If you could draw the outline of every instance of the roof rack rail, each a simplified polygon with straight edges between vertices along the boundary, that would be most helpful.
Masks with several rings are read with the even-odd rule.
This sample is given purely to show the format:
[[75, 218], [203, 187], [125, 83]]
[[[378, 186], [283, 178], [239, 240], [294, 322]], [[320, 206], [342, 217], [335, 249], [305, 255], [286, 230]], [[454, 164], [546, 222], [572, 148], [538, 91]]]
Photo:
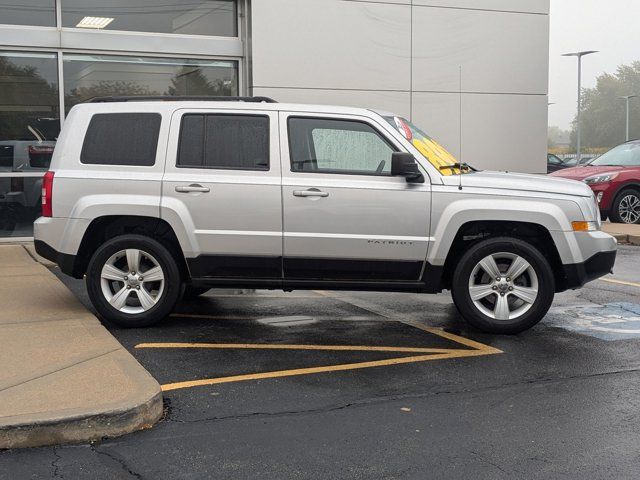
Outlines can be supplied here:
[[196, 101], [239, 102], [262, 103], [278, 103], [271, 98], [262, 96], [249, 97], [247, 96], [97, 96], [87, 100], [82, 103], [99, 103], [122, 102], [151, 101]]

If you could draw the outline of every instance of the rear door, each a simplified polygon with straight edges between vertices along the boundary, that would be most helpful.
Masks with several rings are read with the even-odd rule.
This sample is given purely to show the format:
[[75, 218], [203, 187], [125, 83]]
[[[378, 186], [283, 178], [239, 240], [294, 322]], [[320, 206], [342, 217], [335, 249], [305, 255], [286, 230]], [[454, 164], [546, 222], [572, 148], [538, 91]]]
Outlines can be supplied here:
[[284, 280], [323, 281], [392, 281], [417, 282], [421, 276], [429, 242], [430, 186], [428, 179], [422, 184], [409, 183], [402, 177], [391, 177], [391, 155], [402, 148], [385, 134], [382, 125], [366, 117], [317, 114], [280, 113], [283, 183], [284, 238]]
[[192, 278], [240, 279], [282, 279], [282, 223], [278, 123], [277, 112], [249, 110], [215, 110], [193, 109], [174, 112], [162, 191], [162, 217], [173, 216], [189, 230], [188, 235], [195, 239], [198, 248], [193, 252], [185, 252]]

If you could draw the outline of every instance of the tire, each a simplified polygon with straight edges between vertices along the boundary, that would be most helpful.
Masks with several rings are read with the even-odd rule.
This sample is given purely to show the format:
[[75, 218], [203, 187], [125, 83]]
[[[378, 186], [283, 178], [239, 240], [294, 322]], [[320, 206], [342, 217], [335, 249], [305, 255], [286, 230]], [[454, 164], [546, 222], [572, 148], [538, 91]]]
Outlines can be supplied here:
[[[147, 327], [157, 323], [169, 315], [175, 306], [182, 290], [182, 283], [177, 262], [168, 249], [156, 240], [140, 235], [124, 235], [112, 239], [100, 246], [91, 258], [86, 275], [86, 283], [88, 294], [93, 305], [102, 319], [112, 324], [126, 328]], [[135, 276], [130, 275], [136, 262], [136, 256], [138, 265]], [[145, 279], [145, 273], [150, 276]]]
[[[465, 320], [472, 326], [487, 333], [508, 334], [517, 334], [534, 326], [546, 315], [553, 301], [555, 290], [555, 279], [551, 268], [545, 257], [533, 246], [521, 240], [508, 237], [502, 237], [484, 240], [474, 245], [462, 256], [455, 269], [452, 280], [452, 294], [455, 305]], [[517, 274], [515, 278], [507, 277], [508, 272]], [[493, 258], [497, 273], [489, 260]], [[488, 270], [493, 270], [494, 276], [489, 275]], [[472, 297], [472, 289], [475, 295], [475, 301]]]
[[616, 223], [635, 224], [640, 223], [640, 193], [633, 189], [625, 189], [617, 195], [613, 203], [611, 211], [609, 216], [612, 222]]
[[188, 284], [185, 288], [183, 296], [183, 300], [191, 300], [196, 298], [202, 295], [211, 289], [208, 287], [195, 287]]

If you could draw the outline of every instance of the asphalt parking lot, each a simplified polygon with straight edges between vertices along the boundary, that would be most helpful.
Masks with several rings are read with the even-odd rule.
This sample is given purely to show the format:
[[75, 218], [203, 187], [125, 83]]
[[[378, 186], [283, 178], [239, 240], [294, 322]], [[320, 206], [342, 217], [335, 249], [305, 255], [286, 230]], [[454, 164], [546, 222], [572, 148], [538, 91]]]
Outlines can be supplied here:
[[[462, 325], [448, 296], [340, 292], [212, 291], [198, 300], [182, 304], [168, 321], [156, 328], [110, 331], [164, 387], [166, 418], [153, 429], [92, 444], [0, 452], [0, 478], [150, 478], [370, 478], [636, 478], [640, 467], [638, 444], [640, 423], [640, 252], [637, 247], [621, 247], [615, 276], [589, 284], [583, 291], [561, 293], [542, 325], [514, 337], [484, 335]], [[65, 283], [86, 303], [82, 282], [64, 279]]]

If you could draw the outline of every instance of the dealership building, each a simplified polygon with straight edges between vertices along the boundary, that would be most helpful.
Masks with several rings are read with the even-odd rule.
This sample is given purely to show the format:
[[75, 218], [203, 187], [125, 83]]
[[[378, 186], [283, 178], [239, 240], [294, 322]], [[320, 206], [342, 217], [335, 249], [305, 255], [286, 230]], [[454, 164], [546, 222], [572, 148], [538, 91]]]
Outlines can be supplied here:
[[37, 212], [41, 177], [46, 168], [66, 113], [73, 105], [99, 95], [263, 95], [285, 102], [349, 105], [386, 110], [411, 119], [459, 158], [479, 168], [543, 173], [546, 169], [549, 23], [549, 0], [74, 0], [0, 0], [0, 237], [30, 237], [32, 232], [30, 224]]

